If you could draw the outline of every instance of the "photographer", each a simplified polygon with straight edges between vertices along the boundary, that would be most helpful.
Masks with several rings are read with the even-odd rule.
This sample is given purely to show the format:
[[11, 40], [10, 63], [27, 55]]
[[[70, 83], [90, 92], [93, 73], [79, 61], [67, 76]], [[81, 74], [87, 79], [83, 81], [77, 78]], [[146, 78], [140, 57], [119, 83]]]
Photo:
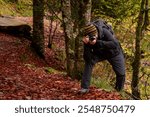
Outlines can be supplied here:
[[96, 22], [93, 22], [84, 27], [83, 32], [84, 38], [83, 36], [84, 48], [84, 57], [85, 65], [81, 82], [81, 91], [80, 89], [79, 93], [85, 93], [89, 92], [89, 89], [92, 71], [93, 67], [96, 63], [101, 61], [106, 60], [111, 64], [114, 71], [116, 75], [116, 81], [115, 88], [117, 91], [121, 91], [123, 89], [125, 80], [125, 63], [124, 57], [121, 46], [120, 45], [118, 41], [115, 37], [113, 33], [109, 30], [108, 26], [101, 26], [101, 23], [98, 21], [94, 21]]

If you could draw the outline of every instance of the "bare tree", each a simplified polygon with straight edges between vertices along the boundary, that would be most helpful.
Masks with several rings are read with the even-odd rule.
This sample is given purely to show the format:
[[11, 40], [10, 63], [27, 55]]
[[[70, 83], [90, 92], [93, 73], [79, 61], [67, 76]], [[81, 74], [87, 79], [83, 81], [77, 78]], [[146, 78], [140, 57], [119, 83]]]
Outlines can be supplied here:
[[141, 99], [140, 96], [139, 85], [138, 87], [139, 83], [139, 79], [140, 67], [141, 62], [140, 64], [141, 58], [141, 40], [142, 40], [144, 36], [144, 32], [148, 24], [148, 14], [147, 12], [148, 0], [142, 0], [141, 2], [141, 6], [139, 14], [138, 19], [136, 30], [136, 36], [135, 51], [134, 60], [132, 66], [133, 68], [132, 81], [131, 85], [133, 98], [136, 99]]

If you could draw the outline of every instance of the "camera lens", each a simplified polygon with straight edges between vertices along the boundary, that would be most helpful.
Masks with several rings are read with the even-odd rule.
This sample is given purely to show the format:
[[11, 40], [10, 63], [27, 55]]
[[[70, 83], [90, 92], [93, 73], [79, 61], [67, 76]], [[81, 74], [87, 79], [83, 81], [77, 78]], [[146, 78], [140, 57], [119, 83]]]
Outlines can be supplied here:
[[89, 40], [93, 41], [95, 38], [95, 36], [93, 35], [88, 35], [89, 39]]

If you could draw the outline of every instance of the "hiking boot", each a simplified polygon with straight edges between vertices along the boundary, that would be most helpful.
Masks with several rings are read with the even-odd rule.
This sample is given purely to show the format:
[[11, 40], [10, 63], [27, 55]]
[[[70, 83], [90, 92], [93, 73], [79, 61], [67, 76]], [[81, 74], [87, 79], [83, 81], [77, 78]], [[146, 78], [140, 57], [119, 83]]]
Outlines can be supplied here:
[[80, 91], [79, 89], [79, 94], [84, 94], [89, 92], [89, 89], [84, 89], [83, 87]]
[[115, 86], [116, 91], [118, 91], [119, 92], [123, 90], [123, 87], [119, 87]]

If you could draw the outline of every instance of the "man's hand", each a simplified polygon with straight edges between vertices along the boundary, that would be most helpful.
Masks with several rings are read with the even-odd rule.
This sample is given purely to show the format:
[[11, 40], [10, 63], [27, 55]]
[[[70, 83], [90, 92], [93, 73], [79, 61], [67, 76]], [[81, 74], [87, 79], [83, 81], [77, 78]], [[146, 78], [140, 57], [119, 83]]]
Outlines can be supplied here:
[[93, 45], [96, 43], [96, 39], [92, 40], [94, 41], [89, 41], [90, 44]]
[[88, 43], [92, 45], [94, 45], [96, 43], [96, 39], [95, 39], [92, 41], [90, 41], [88, 37], [83, 37], [83, 41], [85, 44], [89, 44]]

